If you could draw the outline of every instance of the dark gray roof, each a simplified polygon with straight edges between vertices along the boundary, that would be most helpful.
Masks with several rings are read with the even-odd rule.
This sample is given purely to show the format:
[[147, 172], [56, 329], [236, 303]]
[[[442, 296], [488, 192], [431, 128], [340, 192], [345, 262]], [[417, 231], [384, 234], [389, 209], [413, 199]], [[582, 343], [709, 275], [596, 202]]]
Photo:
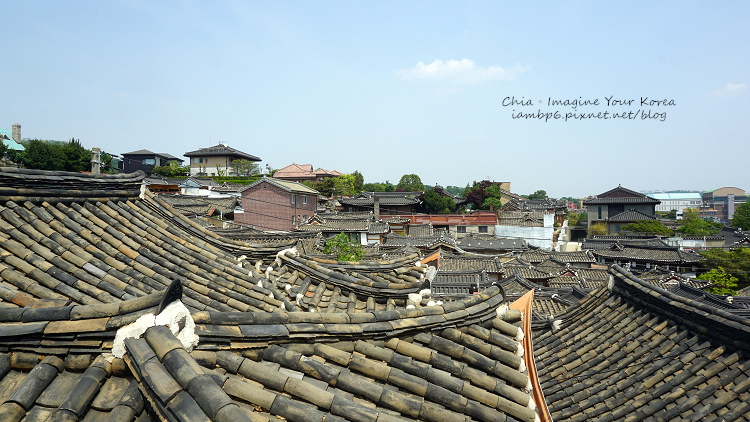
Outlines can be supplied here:
[[669, 245], [660, 238], [652, 237], [643, 238], [627, 236], [596, 236], [593, 238], [586, 238], [582, 243], [582, 249], [587, 250], [609, 249], [615, 244], [650, 247], [668, 247]]
[[609, 260], [648, 262], [659, 265], [670, 264], [675, 264], [696, 263], [701, 259], [700, 255], [692, 251], [685, 251], [681, 250], [677, 247], [654, 247], [616, 244], [607, 249], [601, 249], [593, 250], [594, 255]]
[[235, 149], [223, 144], [218, 144], [218, 145], [184, 153], [184, 156], [189, 157], [219, 156], [230, 156], [253, 161], [261, 161], [261, 159], [253, 155], [251, 155]]
[[457, 240], [457, 245], [462, 249], [468, 251], [523, 251], [528, 250], [528, 245], [524, 239], [506, 238], [499, 238], [492, 236], [470, 234], [462, 238]]
[[379, 204], [385, 206], [412, 205], [421, 203], [421, 198], [422, 192], [363, 192], [351, 198], [343, 198], [339, 200], [340, 203], [345, 205], [366, 206], [374, 206], [374, 196], [378, 195]]
[[656, 220], [656, 217], [655, 217], [633, 209], [628, 210], [610, 217], [606, 220], [609, 222], [634, 222], [644, 220]]
[[623, 187], [620, 186], [598, 195], [592, 199], [583, 201], [583, 206], [596, 205], [621, 204], [659, 204], [661, 201]]
[[553, 420], [710, 420], [745, 420], [750, 409], [739, 385], [747, 385], [750, 373], [750, 348], [745, 340], [750, 338], [750, 320], [655, 287], [638, 279], [615, 265], [610, 271], [613, 281], [557, 317], [561, 322], [560, 328], [538, 333], [534, 336], [535, 359], [540, 382]]

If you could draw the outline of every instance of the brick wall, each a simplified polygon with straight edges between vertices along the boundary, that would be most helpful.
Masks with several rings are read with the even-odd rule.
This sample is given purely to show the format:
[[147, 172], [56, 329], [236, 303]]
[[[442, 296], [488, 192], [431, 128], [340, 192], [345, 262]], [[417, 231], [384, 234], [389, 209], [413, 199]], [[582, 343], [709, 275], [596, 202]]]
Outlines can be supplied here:
[[[252, 225], [261, 230], [273, 230], [288, 231], [301, 222], [303, 218], [309, 218], [314, 214], [317, 206], [317, 199], [315, 195], [305, 195], [289, 192], [269, 183], [260, 183], [242, 192], [242, 203], [243, 213], [235, 215], [235, 220], [241, 223]], [[290, 200], [293, 194], [295, 198], [295, 204]], [[305, 196], [307, 200], [306, 205], [304, 201]]]

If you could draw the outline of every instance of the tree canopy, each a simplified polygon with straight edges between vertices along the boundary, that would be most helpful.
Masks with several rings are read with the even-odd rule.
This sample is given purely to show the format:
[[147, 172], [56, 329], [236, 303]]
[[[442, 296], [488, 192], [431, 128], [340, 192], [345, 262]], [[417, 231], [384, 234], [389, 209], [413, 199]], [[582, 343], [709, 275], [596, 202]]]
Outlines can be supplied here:
[[750, 248], [746, 247], [742, 247], [727, 251], [719, 248], [714, 248], [699, 252], [704, 259], [699, 263], [707, 270], [722, 268], [733, 276], [737, 277], [740, 289], [750, 285]]
[[324, 246], [324, 253], [329, 254], [334, 254], [339, 261], [359, 261], [364, 255], [364, 251], [361, 245], [351, 242], [348, 237], [343, 231], [335, 236], [327, 239]]
[[732, 226], [739, 228], [743, 230], [750, 230], [750, 203], [746, 202], [738, 206], [735, 210], [734, 216], [731, 219]]
[[722, 225], [722, 223], [710, 222], [700, 218], [697, 210], [687, 209], [684, 212], [682, 223], [677, 230], [682, 233], [686, 234], [703, 235], [711, 235], [720, 233]]
[[435, 188], [428, 188], [425, 192], [423, 198], [423, 205], [424, 211], [430, 214], [448, 214], [456, 211], [457, 207], [454, 200], [449, 196], [442, 194]]
[[424, 186], [419, 176], [415, 174], [404, 174], [401, 178], [397, 186], [396, 187], [396, 191], [409, 192], [424, 191]]
[[662, 235], [671, 236], [674, 234], [672, 230], [659, 221], [657, 220], [638, 220], [638, 221], [621, 226], [621, 230], [643, 233], [657, 234]]
[[14, 151], [13, 156], [11, 159], [27, 168], [45, 170], [78, 172], [91, 170], [91, 153], [83, 147], [78, 139], [72, 138], [69, 142], [46, 141], [35, 139], [28, 142], [25, 146], [25, 151]]
[[547, 194], [545, 190], [538, 190], [533, 193], [529, 195], [528, 194], [528, 199], [533, 200], [543, 199], [547, 198]]
[[362, 187], [362, 191], [371, 192], [394, 192], [397, 187], [388, 181], [384, 182], [368, 183], [364, 183]]
[[190, 170], [188, 166], [179, 166], [179, 163], [176, 161], [170, 161], [167, 166], [155, 166], [151, 172], [152, 175], [158, 175], [166, 177], [182, 177], [188, 175]]
[[361, 191], [361, 186], [359, 190], [357, 187], [362, 179], [357, 176], [358, 171], [352, 174], [343, 174], [339, 176], [325, 178], [321, 181], [317, 182], [305, 181], [303, 184], [318, 191], [321, 194], [328, 197], [337, 196], [351, 196], [355, 195]]
[[738, 279], [725, 271], [722, 267], [718, 267], [700, 275], [696, 279], [710, 281], [713, 285], [707, 289], [709, 293], [720, 295], [735, 295]]
[[501, 200], [502, 196], [502, 193], [499, 182], [493, 182], [486, 180], [479, 182], [474, 181], [471, 187], [467, 186], [464, 190], [464, 195], [469, 203], [472, 210], [487, 209], [491, 207], [496, 210], [500, 208], [502, 204]]
[[261, 174], [261, 169], [259, 164], [255, 162], [245, 159], [238, 159], [232, 161], [230, 165], [233, 175], [237, 176], [246, 177], [253, 176]]

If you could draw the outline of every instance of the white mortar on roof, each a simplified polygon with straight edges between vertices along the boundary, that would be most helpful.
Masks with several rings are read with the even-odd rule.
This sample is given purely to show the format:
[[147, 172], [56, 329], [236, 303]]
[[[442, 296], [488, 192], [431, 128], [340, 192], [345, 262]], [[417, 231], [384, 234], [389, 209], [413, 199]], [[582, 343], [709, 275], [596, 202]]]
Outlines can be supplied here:
[[140, 338], [148, 328], [159, 325], [163, 325], [169, 327], [171, 331], [182, 344], [185, 349], [189, 352], [198, 344], [199, 338], [195, 333], [195, 324], [191, 316], [189, 311], [181, 301], [177, 300], [167, 306], [158, 316], [151, 313], [143, 315], [134, 322], [119, 329], [116, 334], [112, 349], [112, 355], [118, 358], [122, 358], [126, 352], [124, 341], [128, 338]]

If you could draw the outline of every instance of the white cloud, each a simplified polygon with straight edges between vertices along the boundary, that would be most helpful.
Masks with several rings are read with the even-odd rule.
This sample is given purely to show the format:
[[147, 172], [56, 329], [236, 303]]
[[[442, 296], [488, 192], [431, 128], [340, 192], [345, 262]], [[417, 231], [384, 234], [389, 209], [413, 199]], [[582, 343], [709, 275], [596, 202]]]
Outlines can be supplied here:
[[714, 94], [718, 95], [725, 94], [731, 94], [743, 91], [747, 88], [745, 83], [733, 84], [735, 83], [728, 83], [727, 85], [718, 90], [714, 91]]
[[514, 78], [527, 69], [518, 64], [509, 69], [506, 69], [498, 65], [485, 67], [479, 65], [471, 59], [464, 58], [460, 60], [451, 59], [446, 61], [436, 59], [432, 63], [426, 64], [420, 61], [415, 67], [400, 70], [396, 73], [407, 79], [444, 80], [467, 84], [472, 84], [485, 81], [498, 80], [508, 80]]

